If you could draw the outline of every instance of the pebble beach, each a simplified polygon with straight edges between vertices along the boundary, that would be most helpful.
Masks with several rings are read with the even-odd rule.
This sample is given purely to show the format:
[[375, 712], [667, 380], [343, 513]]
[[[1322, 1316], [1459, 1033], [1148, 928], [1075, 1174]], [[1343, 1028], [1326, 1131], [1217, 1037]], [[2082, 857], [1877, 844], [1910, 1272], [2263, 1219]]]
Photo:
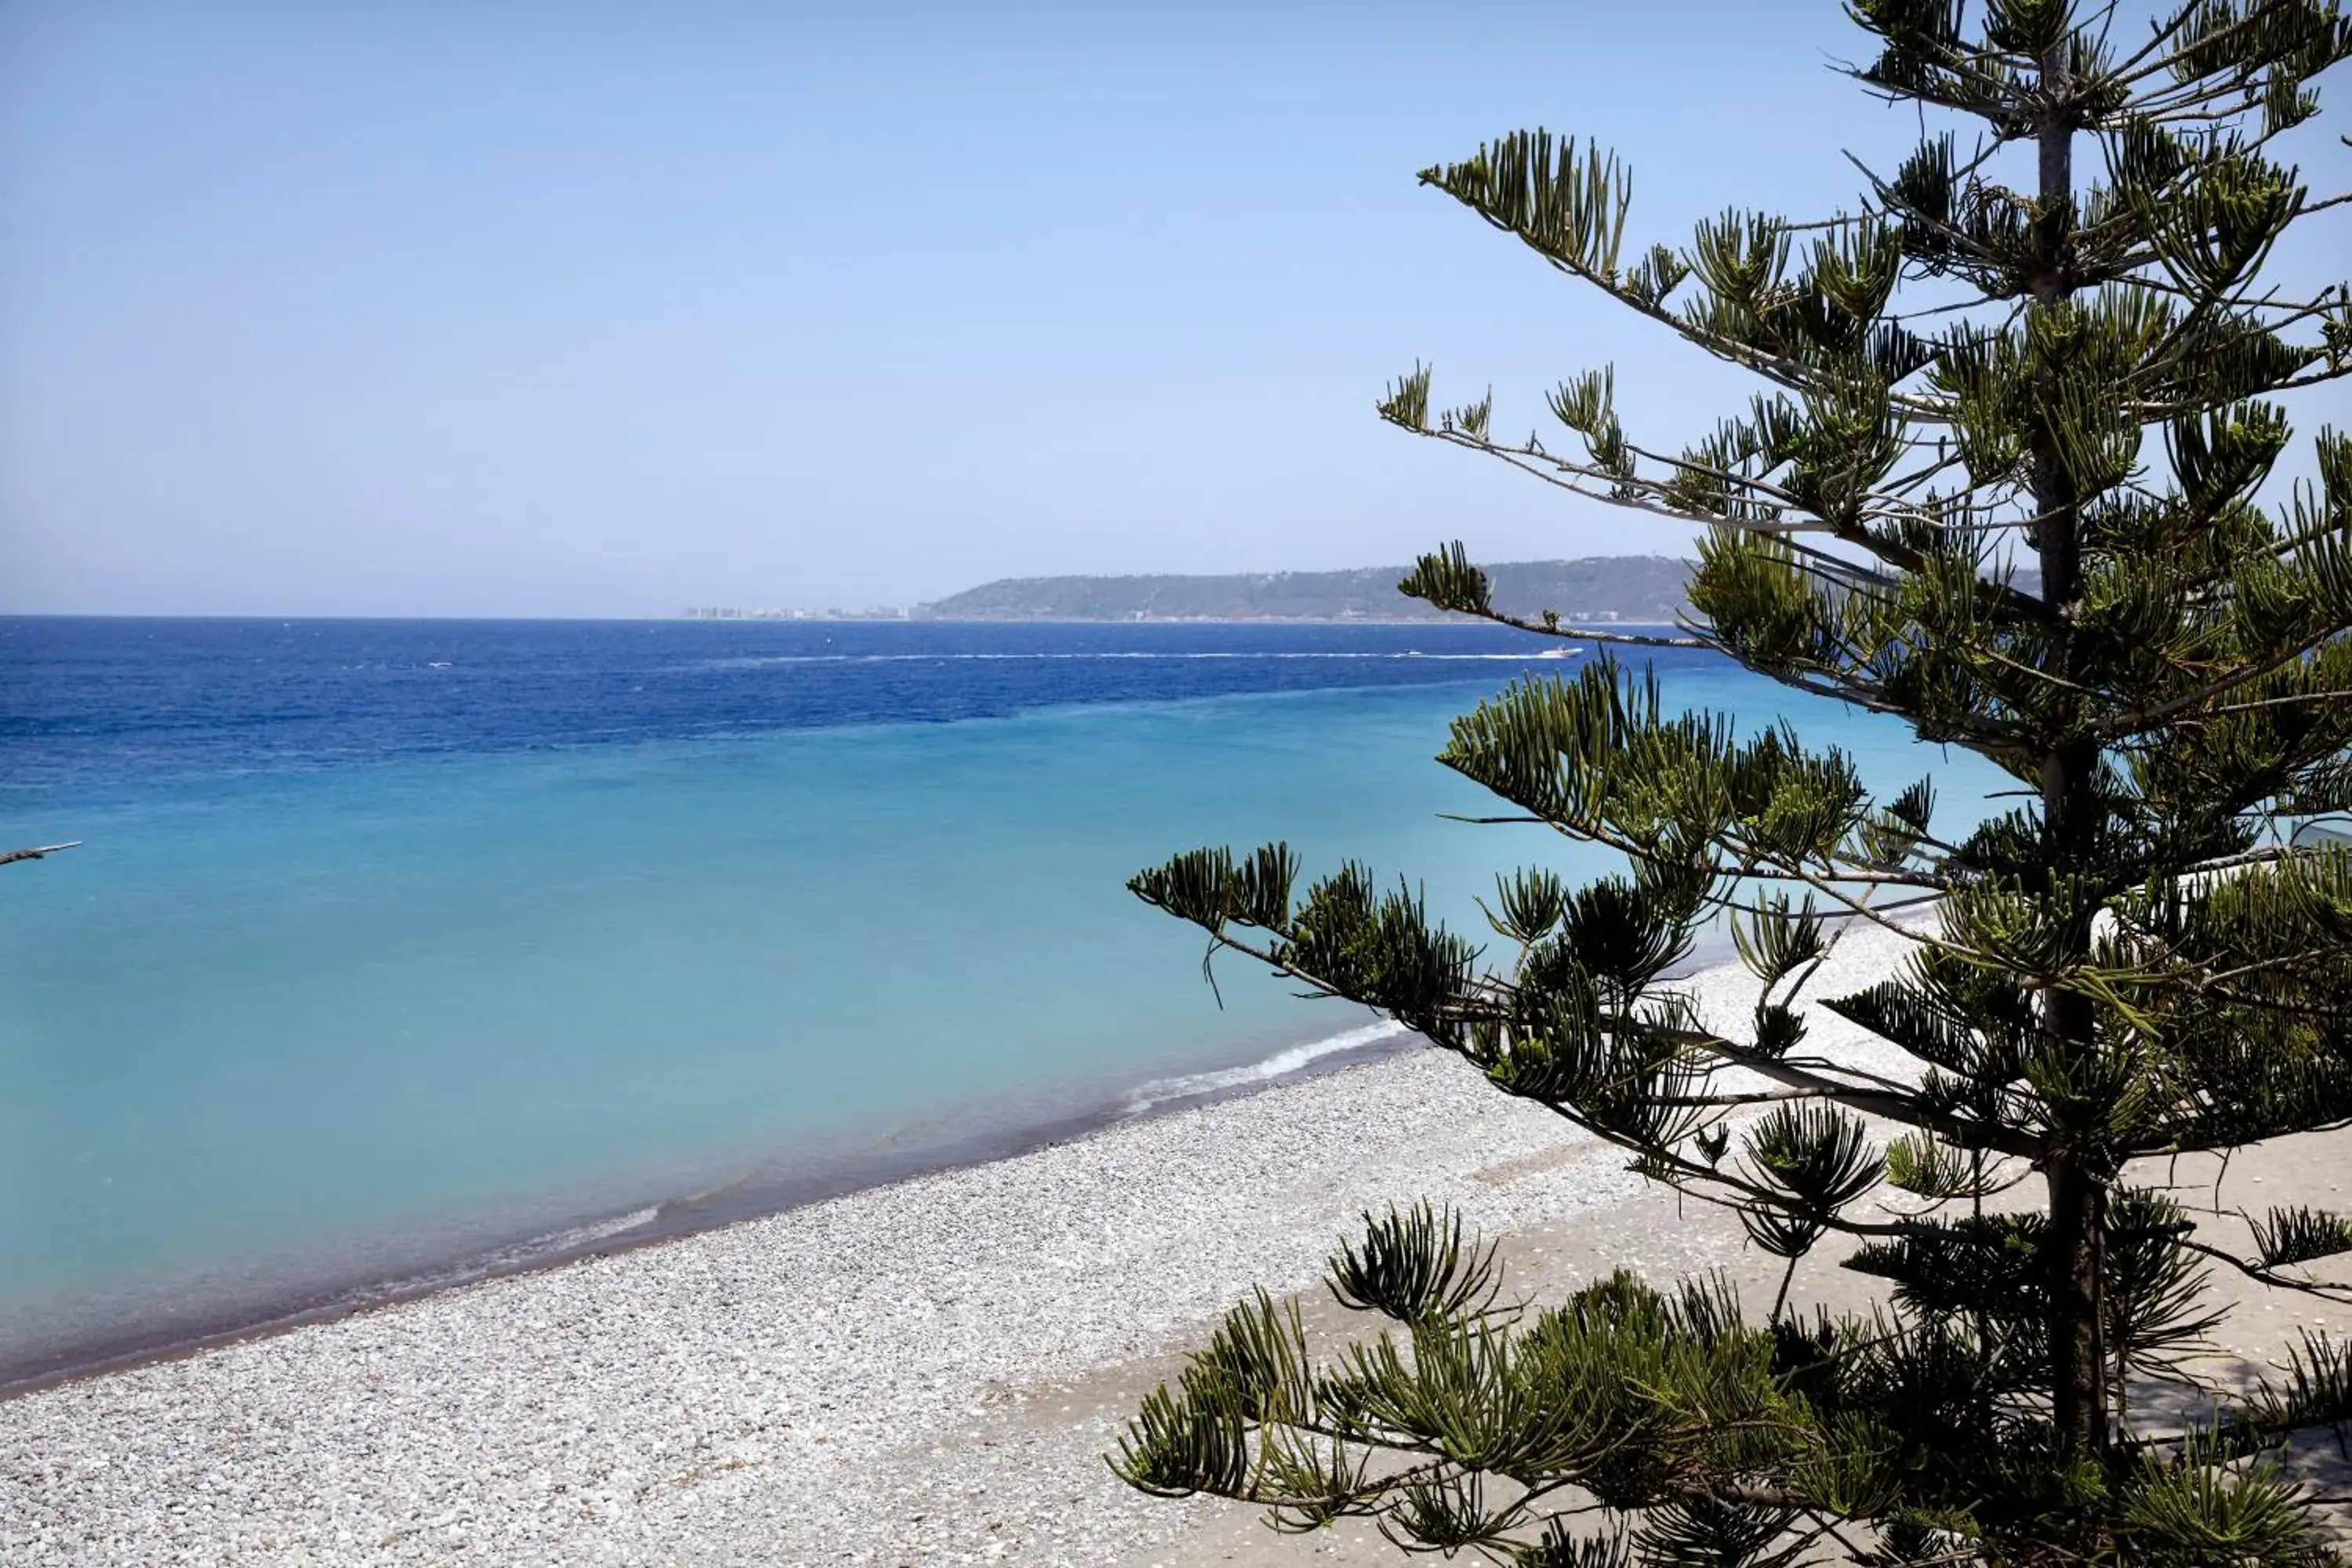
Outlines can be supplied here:
[[[1564, 1142], [1553, 1118], [1496, 1095], [1453, 1058], [1427, 1050], [667, 1243], [470, 1288], [30, 1394], [0, 1406], [0, 1561], [14, 1563], [877, 1563], [1104, 1561], [1181, 1525], [1180, 1511], [1121, 1495], [1100, 1461], [1109, 1432], [1089, 1432], [1044, 1464], [999, 1474], [975, 1428], [1063, 1382], [1171, 1347], [1253, 1285], [1304, 1287], [1358, 1207], [1395, 1195], [1464, 1188], [1497, 1163], [1570, 1153], [1481, 1194], [1480, 1221], [1500, 1226], [1604, 1205], [1634, 1190], [1614, 1160]], [[939, 1448], [931, 1497], [911, 1501], [891, 1476], [898, 1460]]]
[[[1221, 1504], [1156, 1501], [1125, 1490], [1103, 1464], [1129, 1409], [1225, 1307], [1254, 1286], [1305, 1291], [1360, 1210], [1421, 1196], [1457, 1205], [1546, 1290], [1620, 1263], [1669, 1273], [1740, 1259], [1736, 1226], [1685, 1225], [1608, 1151], [1545, 1110], [1500, 1096], [1454, 1057], [1423, 1048], [1175, 1112], [1117, 1124], [1067, 1142], [537, 1273], [501, 1279], [30, 1394], [0, 1405], [0, 1560], [12, 1563], [1151, 1563], [1324, 1562], [1350, 1555], [1346, 1540], [1276, 1538]], [[1809, 994], [1832, 994], [1885, 971], [1908, 943], [1886, 931], [1856, 929]], [[1727, 966], [1691, 981], [1710, 1014], [1745, 1009], [1753, 982]], [[1815, 1044], [1885, 1056], [1819, 1014]]]

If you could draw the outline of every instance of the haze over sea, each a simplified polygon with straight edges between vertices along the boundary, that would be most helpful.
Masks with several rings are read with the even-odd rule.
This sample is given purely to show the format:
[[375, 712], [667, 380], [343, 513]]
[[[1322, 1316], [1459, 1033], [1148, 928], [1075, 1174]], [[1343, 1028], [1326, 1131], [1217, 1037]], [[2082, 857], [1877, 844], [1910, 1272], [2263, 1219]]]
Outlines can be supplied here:
[[[1425, 887], [1433, 910], [1483, 934], [1474, 899], [1504, 865], [1537, 858], [1589, 877], [1614, 858], [1528, 829], [1443, 821], [1494, 803], [1430, 761], [1452, 717], [1518, 676], [1565, 672], [1559, 644], [1482, 626], [333, 622], [0, 619], [0, 847], [80, 838], [85, 847], [7, 873], [0, 931], [0, 1372], [28, 1373], [109, 1346], [157, 1342], [507, 1251], [509, 1260], [663, 1225], [690, 1224], [1273, 1076], [1383, 1040], [1365, 1013], [1307, 1001], [1238, 962], [1218, 966], [1223, 1005], [1201, 978], [1201, 942], [1122, 890], [1133, 870], [1192, 845], [1288, 838], [1318, 874], [1351, 854]], [[1972, 759], [1918, 747], [1900, 726], [1789, 695], [1712, 656], [1667, 651], [1654, 662], [1670, 700], [1768, 724], [1786, 710], [1810, 741], [1843, 743], [1879, 788], [1937, 772], [1946, 829], [1973, 819], [1998, 777]]]

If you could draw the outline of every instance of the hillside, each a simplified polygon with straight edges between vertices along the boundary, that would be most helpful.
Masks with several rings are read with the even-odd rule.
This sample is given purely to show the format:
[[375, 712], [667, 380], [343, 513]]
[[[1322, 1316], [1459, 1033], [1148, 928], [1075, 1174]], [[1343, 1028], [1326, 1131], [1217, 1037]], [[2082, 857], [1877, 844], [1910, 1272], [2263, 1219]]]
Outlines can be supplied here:
[[[1337, 571], [1213, 575], [1065, 576], [999, 580], [916, 608], [918, 618], [964, 620], [1126, 620], [1129, 619], [1413, 620], [1443, 618], [1441, 612], [1395, 591], [1407, 568], [1391, 566]], [[1488, 564], [1496, 608], [1530, 616], [1549, 608], [1569, 616], [1633, 621], [1669, 621], [1682, 606], [1688, 562], [1660, 555]]]

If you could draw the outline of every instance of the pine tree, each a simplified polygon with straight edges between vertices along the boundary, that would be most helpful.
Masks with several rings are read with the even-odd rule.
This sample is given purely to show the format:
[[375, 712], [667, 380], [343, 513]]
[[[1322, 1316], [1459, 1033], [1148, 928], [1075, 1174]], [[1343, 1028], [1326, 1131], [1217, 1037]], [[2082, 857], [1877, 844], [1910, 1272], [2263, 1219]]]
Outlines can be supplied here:
[[[2291, 1436], [2352, 1421], [2352, 1359], [2344, 1342], [2307, 1334], [2278, 1373], [2182, 1427], [2135, 1413], [2132, 1378], [2186, 1363], [2217, 1320], [2204, 1291], [2213, 1270], [2345, 1302], [2322, 1260], [2352, 1251], [2352, 1217], [2292, 1207], [2251, 1216], [2251, 1245], [2161, 1184], [2168, 1159], [2352, 1124], [2352, 853], [2294, 837], [2295, 819], [2352, 806], [2352, 437], [2324, 429], [2299, 480], [2280, 395], [2352, 374], [2352, 287], [2298, 300], [2262, 279], [2281, 235], [2323, 209], [2275, 144], [2318, 112], [2313, 79], [2352, 53], [2352, 25], [2317, 0], [2198, 0], [2137, 21], [2068, 0], [1850, 0], [1876, 58], [1846, 69], [1864, 90], [1958, 125], [1864, 179], [1858, 211], [1809, 223], [1734, 209], [1628, 261], [1629, 174], [1600, 147], [1522, 132], [1421, 175], [1542, 258], [1764, 384], [1748, 408], [1677, 454], [1636, 444], [1618, 421], [1608, 369], [1570, 378], [1549, 400], [1570, 441], [1498, 437], [1489, 399], [1433, 415], [1425, 368], [1394, 384], [1378, 412], [1403, 429], [1498, 458], [1582, 497], [1704, 526], [1685, 623], [1672, 636], [1574, 628], [1604, 651], [1571, 679], [1521, 681], [1455, 721], [1440, 761], [1559, 832], [1621, 852], [1626, 869], [1578, 890], [1531, 868], [1498, 879], [1499, 962], [1356, 864], [1306, 889], [1288, 847], [1190, 852], [1133, 879], [1137, 895], [1317, 991], [1366, 1003], [1627, 1154], [1647, 1177], [1735, 1209], [1758, 1247], [1792, 1261], [1834, 1236], [1888, 1298], [1866, 1317], [1746, 1310], [1721, 1283], [1605, 1279], [1557, 1304], [1505, 1310], [1494, 1253], [1426, 1206], [1388, 1215], [1331, 1260], [1330, 1289], [1379, 1332], [1318, 1356], [1295, 1312], [1260, 1293], [1141, 1408], [1112, 1463], [1136, 1488], [1254, 1500], [1288, 1529], [1370, 1515], [1399, 1544], [1528, 1565], [2332, 1562], [2315, 1502], [2277, 1463]], [[1968, 831], [1937, 834], [1930, 781], [1874, 799], [1843, 753], [1706, 714], [1668, 714], [1648, 673], [1605, 651], [1664, 645], [1714, 649], [1790, 689], [1901, 718], [1921, 739], [1981, 754], [2016, 782], [2015, 803]], [[1863, 921], [1906, 933], [1911, 955], [1889, 979], [1821, 1005], [1906, 1052], [1916, 1070], [1891, 1079], [1808, 1046], [1797, 999], [1840, 934]], [[1738, 1037], [1708, 1029], [1666, 975], [1711, 921], [1726, 921], [1762, 994]], [[1565, 637], [1558, 618], [1501, 615], [1458, 543], [1423, 559], [1402, 589], [1448, 610]]]

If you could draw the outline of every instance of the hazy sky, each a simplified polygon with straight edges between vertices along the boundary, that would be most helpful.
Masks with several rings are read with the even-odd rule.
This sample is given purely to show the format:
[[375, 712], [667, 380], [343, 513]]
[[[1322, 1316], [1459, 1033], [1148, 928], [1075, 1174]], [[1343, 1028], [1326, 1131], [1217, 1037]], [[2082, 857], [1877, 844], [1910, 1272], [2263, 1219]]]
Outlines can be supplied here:
[[[1891, 165], [1918, 128], [1824, 68], [1867, 46], [1833, 4], [1184, 4], [815, 5], [746, 1], [0, 1], [0, 611], [633, 616], [693, 604], [853, 605], [931, 597], [1002, 574], [1329, 567], [1393, 562], [1454, 534], [1489, 559], [1683, 549], [1679, 532], [1561, 498], [1495, 465], [1388, 430], [1370, 412], [1384, 380], [1425, 357], [1460, 397], [1494, 384], [1503, 427], [1534, 426], [1559, 375], [1614, 358], [1629, 426], [1678, 440], [1744, 384], [1564, 279], [1412, 176], [1522, 124], [1601, 133], [1635, 168], [1634, 237], [1681, 241], [1692, 218], [1735, 201], [1813, 213], [1854, 200], [1842, 144]], [[2340, 72], [2306, 168], [2341, 184], [2347, 85]], [[2319, 219], [2308, 251], [2352, 251], [2352, 224]]]

